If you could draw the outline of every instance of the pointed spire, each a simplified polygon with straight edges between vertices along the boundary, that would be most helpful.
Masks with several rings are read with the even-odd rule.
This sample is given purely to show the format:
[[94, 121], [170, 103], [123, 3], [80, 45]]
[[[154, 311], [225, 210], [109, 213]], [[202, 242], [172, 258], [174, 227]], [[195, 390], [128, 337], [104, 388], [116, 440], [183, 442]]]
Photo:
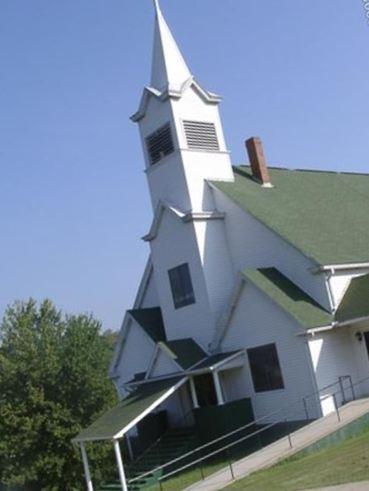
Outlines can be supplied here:
[[154, 0], [156, 16], [154, 42], [154, 47], [152, 65], [151, 86], [161, 91], [167, 87], [171, 87], [178, 90], [192, 75], [166, 22], [160, 9], [159, 0]]

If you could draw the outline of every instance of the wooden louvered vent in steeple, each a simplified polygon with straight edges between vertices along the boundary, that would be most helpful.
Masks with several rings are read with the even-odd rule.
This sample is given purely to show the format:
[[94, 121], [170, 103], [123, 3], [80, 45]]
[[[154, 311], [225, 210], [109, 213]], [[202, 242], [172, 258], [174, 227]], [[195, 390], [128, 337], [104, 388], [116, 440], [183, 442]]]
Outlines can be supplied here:
[[216, 131], [215, 125], [214, 123], [195, 121], [189, 121], [187, 120], [183, 122], [188, 148], [193, 149], [205, 150], [212, 151], [219, 151], [219, 144]]

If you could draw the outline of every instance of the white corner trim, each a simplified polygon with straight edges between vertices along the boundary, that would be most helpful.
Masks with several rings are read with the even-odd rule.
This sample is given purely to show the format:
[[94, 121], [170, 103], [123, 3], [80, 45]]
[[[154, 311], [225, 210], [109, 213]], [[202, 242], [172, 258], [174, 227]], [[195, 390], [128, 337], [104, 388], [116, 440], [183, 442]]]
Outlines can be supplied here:
[[124, 435], [126, 433], [136, 425], [140, 421], [157, 407], [161, 405], [161, 404], [178, 390], [183, 384], [187, 382], [188, 377], [184, 377], [166, 392], [144, 411], [113, 437], [115, 439], [121, 439]]
[[237, 280], [230, 298], [230, 300], [227, 304], [226, 308], [223, 313], [220, 317], [216, 327], [215, 334], [213, 340], [210, 344], [210, 351], [213, 352], [217, 349], [223, 340], [229, 327], [233, 314], [237, 306], [242, 293], [244, 287], [246, 283], [244, 276], [240, 273], [238, 273]]

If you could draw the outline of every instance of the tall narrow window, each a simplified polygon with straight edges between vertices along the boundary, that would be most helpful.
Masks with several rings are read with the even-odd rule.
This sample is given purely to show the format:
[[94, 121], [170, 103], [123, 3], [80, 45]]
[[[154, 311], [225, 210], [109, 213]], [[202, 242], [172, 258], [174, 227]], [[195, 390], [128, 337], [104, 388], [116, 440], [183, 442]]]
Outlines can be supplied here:
[[152, 165], [160, 161], [164, 157], [168, 155], [174, 151], [174, 145], [170, 125], [171, 124], [167, 123], [161, 127], [153, 133], [146, 138], [146, 143], [148, 152], [150, 159], [150, 164]]
[[249, 361], [255, 392], [260, 392], [276, 390], [284, 388], [283, 380], [277, 350], [275, 344], [270, 344], [247, 350]]
[[193, 149], [216, 151], [219, 151], [219, 144], [216, 131], [215, 125], [214, 123], [195, 121], [189, 121], [187, 120], [183, 122], [188, 148]]
[[175, 309], [178, 309], [194, 303], [195, 303], [195, 298], [188, 263], [179, 266], [168, 271], [169, 278]]

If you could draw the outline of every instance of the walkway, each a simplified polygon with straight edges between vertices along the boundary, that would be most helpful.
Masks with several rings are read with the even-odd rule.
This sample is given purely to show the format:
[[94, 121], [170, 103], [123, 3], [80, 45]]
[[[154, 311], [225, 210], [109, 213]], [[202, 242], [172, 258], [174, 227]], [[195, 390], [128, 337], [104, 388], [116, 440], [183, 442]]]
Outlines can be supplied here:
[[[336, 412], [314, 422], [291, 434], [292, 446], [291, 450], [288, 438], [284, 438], [245, 458], [233, 464], [235, 479], [239, 480], [247, 476], [256, 471], [269, 467], [307, 447], [359, 418], [369, 412], [369, 398], [351, 402], [339, 409], [341, 422], [338, 422]], [[232, 479], [229, 466], [203, 480], [185, 489], [184, 491], [216, 491], [224, 488], [232, 482]]]

